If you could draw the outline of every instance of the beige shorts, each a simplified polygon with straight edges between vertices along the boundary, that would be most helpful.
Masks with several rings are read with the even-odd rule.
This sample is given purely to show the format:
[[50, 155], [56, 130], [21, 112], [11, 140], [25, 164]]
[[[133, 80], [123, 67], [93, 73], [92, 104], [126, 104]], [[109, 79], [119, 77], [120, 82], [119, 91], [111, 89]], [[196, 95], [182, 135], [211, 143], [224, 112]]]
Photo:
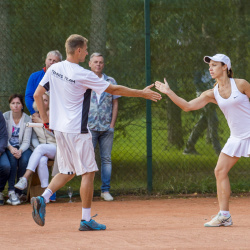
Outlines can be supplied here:
[[85, 134], [66, 133], [57, 131], [54, 131], [57, 144], [57, 160], [58, 164], [59, 172], [63, 174], [71, 174], [82, 175], [88, 172], [92, 172], [99, 171], [95, 160], [95, 155], [93, 146], [91, 133]]

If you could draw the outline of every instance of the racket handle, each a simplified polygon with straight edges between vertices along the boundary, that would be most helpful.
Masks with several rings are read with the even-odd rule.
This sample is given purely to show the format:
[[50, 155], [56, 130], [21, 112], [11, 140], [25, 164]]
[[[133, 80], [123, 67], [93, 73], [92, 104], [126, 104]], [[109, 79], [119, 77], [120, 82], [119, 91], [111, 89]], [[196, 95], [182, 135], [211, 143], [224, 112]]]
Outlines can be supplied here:
[[43, 123], [26, 123], [26, 126], [29, 127], [39, 127], [43, 128], [44, 127]]

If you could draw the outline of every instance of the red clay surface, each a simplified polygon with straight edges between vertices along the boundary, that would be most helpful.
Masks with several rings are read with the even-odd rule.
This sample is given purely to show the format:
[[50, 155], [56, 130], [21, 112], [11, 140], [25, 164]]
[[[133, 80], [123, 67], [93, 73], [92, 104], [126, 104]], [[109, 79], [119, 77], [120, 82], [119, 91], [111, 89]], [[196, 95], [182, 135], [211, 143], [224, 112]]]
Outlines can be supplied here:
[[92, 208], [92, 215], [99, 213], [95, 220], [101, 223], [106, 224], [107, 230], [99, 232], [95, 231], [89, 232], [82, 232], [78, 231], [81, 217], [81, 203], [77, 201], [73, 203], [59, 203], [59, 202], [47, 205], [46, 223], [44, 227], [37, 226], [31, 216], [31, 205], [27, 203], [19, 206], [15, 206], [5, 205], [0, 207], [0, 249], [74, 249], [192, 249], [250, 249], [250, 197], [233, 197], [230, 202], [232, 218], [235, 225], [230, 227], [208, 228], [203, 227], [203, 224], [209, 220], [212, 215], [218, 213], [218, 204], [216, 198], [189, 198], [140, 200], [134, 199], [133, 200], [117, 198], [116, 201], [108, 202], [98, 200], [94, 200]]

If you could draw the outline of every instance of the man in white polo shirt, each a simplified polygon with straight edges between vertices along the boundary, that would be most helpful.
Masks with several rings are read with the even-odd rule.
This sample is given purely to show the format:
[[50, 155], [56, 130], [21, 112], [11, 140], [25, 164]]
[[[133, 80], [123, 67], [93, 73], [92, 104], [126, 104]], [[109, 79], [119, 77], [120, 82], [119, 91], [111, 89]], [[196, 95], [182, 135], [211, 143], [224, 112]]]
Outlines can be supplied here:
[[[54, 131], [57, 143], [57, 155], [59, 170], [60, 173], [54, 177], [48, 187], [41, 196], [31, 198], [33, 208], [32, 216], [36, 223], [43, 227], [45, 223], [45, 212], [46, 204], [52, 194], [62, 187], [76, 175], [81, 175], [82, 177], [80, 192], [82, 203], [82, 219], [80, 223], [79, 231], [101, 230], [105, 230], [106, 226], [98, 223], [91, 219], [91, 205], [93, 194], [93, 184], [95, 173], [98, 169], [95, 161], [95, 157], [91, 134], [87, 126], [91, 92], [93, 90], [100, 95], [104, 91], [114, 95], [120, 95], [134, 97], [141, 97], [155, 101], [160, 100], [162, 95], [151, 90], [153, 84], [142, 90], [131, 89], [120, 85], [113, 85], [98, 76], [94, 73], [79, 66], [79, 62], [84, 62], [87, 53], [87, 39], [79, 35], [70, 35], [65, 44], [67, 57], [65, 61], [55, 64], [50, 67], [41, 81], [34, 95], [35, 100], [40, 114], [46, 128]], [[46, 91], [50, 91], [50, 118], [49, 120], [43, 106], [42, 96]], [[50, 124], [47, 123], [50, 119]]]

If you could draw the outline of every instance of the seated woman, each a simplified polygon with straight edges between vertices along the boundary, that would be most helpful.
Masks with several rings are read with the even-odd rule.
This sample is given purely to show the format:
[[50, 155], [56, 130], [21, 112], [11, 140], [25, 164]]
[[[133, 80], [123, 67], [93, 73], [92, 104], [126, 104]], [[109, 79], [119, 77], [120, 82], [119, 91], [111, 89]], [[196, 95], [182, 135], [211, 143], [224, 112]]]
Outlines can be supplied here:
[[19, 196], [23, 193], [19, 190], [15, 190], [14, 186], [16, 177], [19, 179], [25, 172], [30, 156], [32, 152], [30, 148], [30, 144], [32, 132], [32, 128], [26, 127], [26, 123], [30, 122], [31, 118], [23, 112], [24, 103], [23, 96], [19, 94], [14, 94], [9, 97], [9, 102], [11, 111], [6, 111], [3, 115], [5, 119], [8, 135], [8, 143], [6, 151], [7, 156], [11, 167], [9, 176], [6, 178], [2, 184], [3, 188], [8, 180], [8, 194], [9, 198], [6, 203], [13, 205], [17, 205], [20, 204]]
[[[54, 160], [56, 153], [56, 141], [54, 135], [44, 128], [38, 127], [32, 127], [38, 139], [36, 146], [33, 139], [33, 145], [35, 148], [29, 160], [27, 168], [25, 174], [21, 177], [19, 181], [15, 186], [17, 189], [24, 190], [27, 186], [27, 182], [32, 173], [37, 169], [38, 174], [41, 184], [41, 188], [46, 188], [49, 183], [49, 174], [48, 167], [47, 162], [48, 164], [48, 159]], [[44, 106], [45, 106], [49, 113], [49, 98], [48, 94], [44, 94], [43, 97]], [[37, 123], [41, 123], [42, 121], [40, 118], [39, 113], [38, 116], [33, 116], [32, 122]], [[33, 106], [36, 111], [37, 109], [36, 104], [34, 102]]]

